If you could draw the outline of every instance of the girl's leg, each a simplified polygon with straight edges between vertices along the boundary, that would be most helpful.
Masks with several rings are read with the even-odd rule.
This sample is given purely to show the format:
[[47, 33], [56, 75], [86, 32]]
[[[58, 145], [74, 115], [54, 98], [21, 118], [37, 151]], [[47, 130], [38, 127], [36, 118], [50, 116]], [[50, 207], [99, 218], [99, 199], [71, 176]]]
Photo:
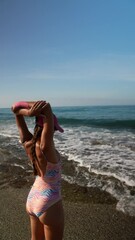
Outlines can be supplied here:
[[44, 231], [44, 226], [39, 220], [36, 216], [32, 216], [30, 215], [31, 232], [31, 240], [45, 240]]
[[43, 213], [39, 219], [44, 225], [45, 239], [48, 240], [62, 240], [63, 236], [64, 228], [64, 213], [62, 203], [62, 201], [60, 201], [51, 206], [44, 214]]
[[44, 239], [49, 240], [62, 240], [63, 238], [63, 227], [61, 226], [58, 227], [57, 225], [57, 227], [55, 226], [44, 225], [44, 229], [45, 235], [46, 238]]
[[59, 201], [48, 209], [45, 213], [41, 215], [40, 220], [44, 225], [45, 239], [48, 240], [62, 240], [63, 236], [64, 228], [64, 213], [62, 203], [62, 201]]

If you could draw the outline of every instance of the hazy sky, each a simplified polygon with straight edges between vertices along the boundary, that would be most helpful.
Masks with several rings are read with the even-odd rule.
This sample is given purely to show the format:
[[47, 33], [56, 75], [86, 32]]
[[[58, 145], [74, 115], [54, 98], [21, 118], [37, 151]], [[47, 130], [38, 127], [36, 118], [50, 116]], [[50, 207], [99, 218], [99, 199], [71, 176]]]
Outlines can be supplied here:
[[33, 100], [44, 99], [51, 102], [52, 106], [78, 105], [135, 104], [135, 0], [34, 0], [0, 0], [0, 107], [9, 107], [14, 102], [20, 100]]

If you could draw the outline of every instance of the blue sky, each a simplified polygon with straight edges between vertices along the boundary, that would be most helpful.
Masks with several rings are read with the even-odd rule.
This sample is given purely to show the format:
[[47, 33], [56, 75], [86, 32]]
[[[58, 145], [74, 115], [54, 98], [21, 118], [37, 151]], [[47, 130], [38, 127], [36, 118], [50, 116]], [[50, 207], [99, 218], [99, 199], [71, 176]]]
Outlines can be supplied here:
[[135, 26], [135, 0], [129, 0], [56, 0], [1, 0], [0, 3], [0, 107], [9, 107], [14, 102], [20, 100], [33, 100], [44, 99], [50, 102], [53, 106], [80, 105], [97, 105], [120, 104], [135, 104]]

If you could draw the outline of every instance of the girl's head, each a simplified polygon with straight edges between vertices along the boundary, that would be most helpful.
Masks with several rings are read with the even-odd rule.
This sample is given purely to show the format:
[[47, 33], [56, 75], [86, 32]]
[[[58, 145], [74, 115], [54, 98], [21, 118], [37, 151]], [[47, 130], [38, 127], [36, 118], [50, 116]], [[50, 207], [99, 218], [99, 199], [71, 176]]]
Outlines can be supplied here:
[[[59, 125], [58, 120], [55, 114], [53, 114], [54, 126], [54, 131], [58, 131], [62, 133], [63, 132], [64, 132], [63, 128]], [[41, 126], [39, 127], [43, 128], [43, 125], [45, 117], [44, 115], [39, 115], [41, 116], [36, 117], [36, 125]]]

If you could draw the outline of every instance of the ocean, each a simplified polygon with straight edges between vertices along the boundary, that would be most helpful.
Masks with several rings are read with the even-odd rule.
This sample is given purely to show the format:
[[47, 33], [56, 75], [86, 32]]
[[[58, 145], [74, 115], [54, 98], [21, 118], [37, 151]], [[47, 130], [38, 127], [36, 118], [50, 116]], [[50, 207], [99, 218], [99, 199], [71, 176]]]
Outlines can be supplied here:
[[[122, 211], [130, 215], [135, 216], [135, 106], [83, 106], [79, 107], [54, 107], [53, 110], [57, 116], [61, 125], [65, 129], [63, 134], [56, 132], [54, 138], [56, 147], [61, 154], [63, 156], [69, 161], [76, 163], [76, 173], [75, 177], [71, 172], [61, 174], [63, 178], [70, 183], [74, 182], [82, 186], [95, 187], [108, 192], [118, 200], [117, 209]], [[22, 147], [19, 142], [19, 137], [14, 116], [9, 108], [2, 108], [0, 111], [0, 186], [3, 187], [10, 182], [23, 178], [28, 182], [27, 174], [31, 174], [32, 171], [27, 160], [27, 157]], [[28, 125], [31, 132], [33, 132], [34, 122], [34, 118], [27, 118]]]

